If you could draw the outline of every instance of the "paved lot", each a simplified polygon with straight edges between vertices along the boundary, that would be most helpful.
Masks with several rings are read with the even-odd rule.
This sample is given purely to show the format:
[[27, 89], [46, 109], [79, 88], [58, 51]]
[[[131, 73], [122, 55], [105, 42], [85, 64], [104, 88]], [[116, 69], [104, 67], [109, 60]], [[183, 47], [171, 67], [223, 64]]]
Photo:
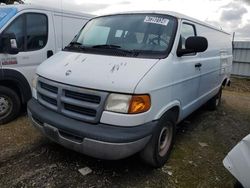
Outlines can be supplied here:
[[[160, 169], [152, 169], [143, 164], [137, 156], [127, 159], [119, 161], [103, 161], [91, 158], [85, 156], [62, 147], [48, 140], [29, 124], [26, 116], [24, 115], [17, 120], [9, 124], [0, 127], [0, 187], [90, 187], [197, 187], [233, 187], [235, 180], [224, 168], [221, 161], [237, 142], [250, 133], [250, 81], [242, 80], [235, 80], [235, 85], [229, 90], [224, 91], [222, 105], [217, 111], [213, 112], [208, 111], [204, 108], [200, 109], [185, 120], [180, 126], [178, 130], [176, 143], [170, 159], [164, 167]], [[77, 169], [88, 167], [92, 169], [92, 172], [86, 176], [82, 176]]]

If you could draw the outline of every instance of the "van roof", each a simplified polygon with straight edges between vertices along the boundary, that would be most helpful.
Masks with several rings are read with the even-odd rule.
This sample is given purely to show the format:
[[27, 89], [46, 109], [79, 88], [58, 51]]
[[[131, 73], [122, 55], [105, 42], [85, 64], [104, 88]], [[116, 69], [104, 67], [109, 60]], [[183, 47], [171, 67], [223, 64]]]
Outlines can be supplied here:
[[172, 11], [156, 10], [147, 10], [145, 11], [130, 11], [115, 13], [105, 15], [105, 16], [109, 15], [126, 14], [132, 14], [149, 13], [160, 14], [169, 15], [175, 17], [179, 19], [183, 19], [191, 21], [199, 24], [216, 30], [222, 32], [226, 34], [231, 35], [231, 34], [223, 30], [212, 25], [206, 23], [194, 18], [188, 16], [183, 14]]
[[18, 13], [19, 12], [23, 10], [32, 9], [43, 10], [52, 12], [56, 12], [61, 13], [63, 10], [63, 13], [76, 15], [88, 18], [91, 18], [95, 16], [96, 15], [92, 15], [87, 13], [72, 11], [64, 10], [56, 8], [43, 6], [30, 4], [15, 4], [11, 5], [0, 5], [0, 8], [9, 7], [7, 8], [12, 8], [12, 7], [17, 9]]

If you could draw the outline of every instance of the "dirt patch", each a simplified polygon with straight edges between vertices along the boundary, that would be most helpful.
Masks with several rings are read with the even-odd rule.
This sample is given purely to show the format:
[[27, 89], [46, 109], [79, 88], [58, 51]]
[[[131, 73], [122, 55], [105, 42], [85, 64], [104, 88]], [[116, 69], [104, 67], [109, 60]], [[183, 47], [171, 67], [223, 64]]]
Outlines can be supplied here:
[[[0, 126], [0, 145], [1, 149], [0, 160], [0, 187], [96, 187], [188, 187], [233, 187], [235, 180], [223, 166], [222, 161], [226, 155], [242, 138], [250, 133], [250, 93], [247, 89], [243, 91], [234, 88], [240, 88], [241, 80], [237, 80], [232, 83], [238, 83], [238, 86], [233, 86], [233, 89], [223, 90], [223, 97], [222, 106], [216, 111], [207, 111], [204, 107], [198, 110], [179, 125], [176, 143], [171, 156], [166, 165], [160, 169], [152, 169], [140, 161], [137, 155], [124, 160], [116, 161], [105, 161], [91, 158], [70, 150], [64, 148], [50, 141], [43, 136], [29, 124], [26, 116], [21, 117], [16, 121], [4, 126]], [[89, 167], [92, 171], [89, 175], [83, 176], [78, 172], [79, 168]]]
[[250, 78], [244, 78], [232, 77], [231, 80], [231, 87], [227, 87], [226, 90], [230, 91], [239, 92], [245, 92], [250, 93]]

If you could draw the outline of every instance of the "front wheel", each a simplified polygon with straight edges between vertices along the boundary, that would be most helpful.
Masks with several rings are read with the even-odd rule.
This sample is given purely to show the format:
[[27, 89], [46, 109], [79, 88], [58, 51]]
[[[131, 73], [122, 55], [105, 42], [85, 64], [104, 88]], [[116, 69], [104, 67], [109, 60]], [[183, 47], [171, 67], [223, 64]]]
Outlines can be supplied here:
[[163, 116], [160, 120], [155, 131], [154, 132], [150, 141], [144, 149], [140, 154], [141, 158], [148, 164], [156, 168], [162, 167], [165, 164], [169, 157], [174, 143], [175, 137], [175, 127], [174, 118], [172, 118], [171, 113], [167, 115]]
[[16, 92], [9, 88], [2, 86], [0, 86], [0, 125], [5, 124], [11, 121], [17, 117], [20, 111], [21, 103], [20, 104], [20, 99]]

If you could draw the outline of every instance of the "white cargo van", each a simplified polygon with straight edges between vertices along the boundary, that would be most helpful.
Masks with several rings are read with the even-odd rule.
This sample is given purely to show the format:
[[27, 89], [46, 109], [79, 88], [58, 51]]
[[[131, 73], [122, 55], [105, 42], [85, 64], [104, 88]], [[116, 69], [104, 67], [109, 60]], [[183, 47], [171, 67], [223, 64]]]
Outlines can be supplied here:
[[48, 137], [61, 145], [94, 157], [114, 160], [127, 157], [139, 152], [143, 159], [153, 166], [160, 167], [166, 162], [174, 142], [175, 136], [176, 124], [182, 120], [202, 105], [208, 102], [210, 108], [214, 109], [219, 105], [223, 86], [229, 83], [232, 60], [232, 44], [230, 35], [207, 24], [186, 16], [171, 12], [148, 11], [124, 13], [97, 17], [88, 22], [69, 46], [62, 51], [40, 65], [37, 70], [37, 75], [33, 84], [33, 97], [28, 104], [28, 113], [33, 123], [37, 127]]
[[26, 104], [31, 97], [31, 79], [34, 77], [37, 66], [42, 62], [54, 54], [59, 51], [69, 43], [79, 31], [82, 27], [92, 16], [87, 14], [59, 10], [31, 5], [5, 5], [0, 7], [0, 125], [9, 122], [17, 116], [22, 106]]

